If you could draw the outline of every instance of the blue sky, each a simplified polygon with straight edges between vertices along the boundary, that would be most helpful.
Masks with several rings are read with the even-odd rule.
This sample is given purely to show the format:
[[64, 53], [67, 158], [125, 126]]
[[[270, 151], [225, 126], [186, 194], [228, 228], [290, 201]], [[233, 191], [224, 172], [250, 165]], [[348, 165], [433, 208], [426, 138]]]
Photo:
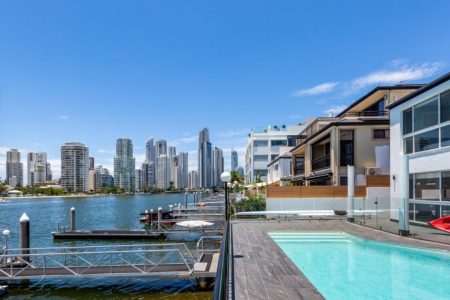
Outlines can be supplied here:
[[251, 128], [277, 124], [291, 124], [341, 109], [375, 86], [403, 82], [427, 82], [449, 70], [450, 54], [450, 28], [448, 20], [450, 1], [308, 1], [8, 1], [0, 0], [0, 176], [4, 177], [5, 151], [9, 148], [48, 152], [55, 174], [59, 174], [59, 148], [62, 143], [73, 140], [84, 142], [98, 163], [111, 167], [116, 138], [125, 136], [133, 139], [137, 161], [142, 162], [145, 142], [148, 137], [164, 138], [181, 150], [190, 152], [190, 168], [196, 168], [197, 132], [205, 126], [210, 128], [212, 143], [225, 149], [227, 168], [230, 160], [229, 149], [234, 146], [239, 152], [242, 163], [247, 134]]

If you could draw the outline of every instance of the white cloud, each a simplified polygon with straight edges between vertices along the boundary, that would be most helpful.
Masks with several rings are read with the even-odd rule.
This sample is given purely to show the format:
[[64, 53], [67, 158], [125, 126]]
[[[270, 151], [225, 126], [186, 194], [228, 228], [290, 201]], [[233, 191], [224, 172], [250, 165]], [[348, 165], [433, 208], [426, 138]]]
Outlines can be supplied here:
[[328, 115], [332, 114], [334, 116], [343, 111], [347, 106], [345, 105], [336, 105], [338, 106], [333, 106], [323, 112], [326, 113]]
[[393, 60], [387, 68], [379, 70], [353, 80], [350, 85], [350, 91], [355, 92], [368, 86], [387, 84], [401, 84], [405, 82], [409, 82], [423, 79], [431, 76], [438, 71], [442, 64], [438, 62], [430, 63], [426, 63], [415, 65], [411, 65], [404, 62], [404, 60]]
[[229, 130], [217, 133], [217, 134], [214, 135], [221, 138], [230, 138], [238, 136], [247, 135], [250, 131], [250, 129], [244, 128], [246, 129], [233, 130]]
[[97, 151], [98, 153], [102, 153], [115, 154], [115, 151], [114, 150], [106, 149], [98, 149]]
[[169, 145], [174, 146], [179, 146], [183, 144], [190, 144], [194, 143], [198, 141], [198, 135], [193, 135], [191, 136], [185, 137], [175, 140], [171, 142], [169, 142]]
[[58, 115], [58, 119], [64, 120], [68, 120], [69, 118], [69, 116], [65, 115]]
[[293, 94], [294, 97], [311, 96], [332, 92], [337, 87], [339, 83], [337, 82], [326, 82], [315, 86], [311, 88], [298, 90], [294, 91]]

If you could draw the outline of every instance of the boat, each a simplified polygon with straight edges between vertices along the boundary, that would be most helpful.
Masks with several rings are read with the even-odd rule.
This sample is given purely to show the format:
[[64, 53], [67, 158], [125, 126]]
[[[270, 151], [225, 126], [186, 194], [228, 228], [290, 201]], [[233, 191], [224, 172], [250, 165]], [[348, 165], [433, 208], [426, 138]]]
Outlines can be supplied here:
[[0, 198], [0, 202], [7, 202], [7, 199], [3, 198]]
[[434, 228], [440, 230], [450, 233], [450, 216], [444, 216], [444, 217], [430, 221], [430, 222], [427, 223]]
[[0, 285], [0, 297], [1, 297], [7, 294], [9, 290], [9, 287], [6, 285]]

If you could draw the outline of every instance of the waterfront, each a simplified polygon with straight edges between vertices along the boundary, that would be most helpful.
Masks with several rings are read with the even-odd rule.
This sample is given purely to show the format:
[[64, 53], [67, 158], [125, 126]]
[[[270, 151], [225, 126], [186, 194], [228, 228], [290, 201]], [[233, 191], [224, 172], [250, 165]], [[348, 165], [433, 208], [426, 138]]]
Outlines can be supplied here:
[[[75, 206], [77, 214], [76, 219], [78, 229], [141, 229], [143, 225], [139, 221], [139, 214], [147, 209], [156, 209], [160, 207], [167, 209], [169, 204], [184, 203], [184, 194], [156, 194], [154, 195], [126, 195], [122, 196], [108, 195], [96, 197], [23, 199], [9, 198], [8, 202], [0, 203], [0, 230], [8, 228], [11, 232], [8, 242], [11, 249], [19, 246], [19, 217], [25, 212], [30, 217], [31, 233], [31, 247], [50, 247], [139, 243], [144, 243], [141, 241], [54, 241], [51, 232], [56, 231], [58, 224], [67, 226], [69, 222], [69, 209]], [[159, 278], [143, 278], [101, 278], [101, 286], [98, 282], [99, 278], [62, 280], [44, 280], [40, 282], [31, 282], [27, 285], [13, 286], [9, 296], [11, 298], [41, 297], [47, 299], [60, 299], [77, 297], [81, 299], [99, 299], [103, 298], [116, 299], [132, 298], [141, 299], [180, 299], [188, 296], [191, 299], [203, 299], [211, 297], [211, 292], [197, 291], [197, 283], [195, 279]], [[182, 236], [178, 234], [167, 237], [169, 241], [186, 241], [192, 248], [199, 237], [195, 234]], [[191, 195], [188, 200], [193, 200]]]

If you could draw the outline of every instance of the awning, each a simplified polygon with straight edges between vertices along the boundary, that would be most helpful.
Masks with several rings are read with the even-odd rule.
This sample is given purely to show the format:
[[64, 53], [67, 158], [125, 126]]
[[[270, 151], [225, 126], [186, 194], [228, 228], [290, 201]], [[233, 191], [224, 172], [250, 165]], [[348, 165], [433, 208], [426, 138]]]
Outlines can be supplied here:
[[333, 173], [331, 172], [326, 172], [328, 173], [316, 174], [312, 175], [305, 178], [305, 180], [312, 180], [319, 179], [328, 178], [332, 177]]

